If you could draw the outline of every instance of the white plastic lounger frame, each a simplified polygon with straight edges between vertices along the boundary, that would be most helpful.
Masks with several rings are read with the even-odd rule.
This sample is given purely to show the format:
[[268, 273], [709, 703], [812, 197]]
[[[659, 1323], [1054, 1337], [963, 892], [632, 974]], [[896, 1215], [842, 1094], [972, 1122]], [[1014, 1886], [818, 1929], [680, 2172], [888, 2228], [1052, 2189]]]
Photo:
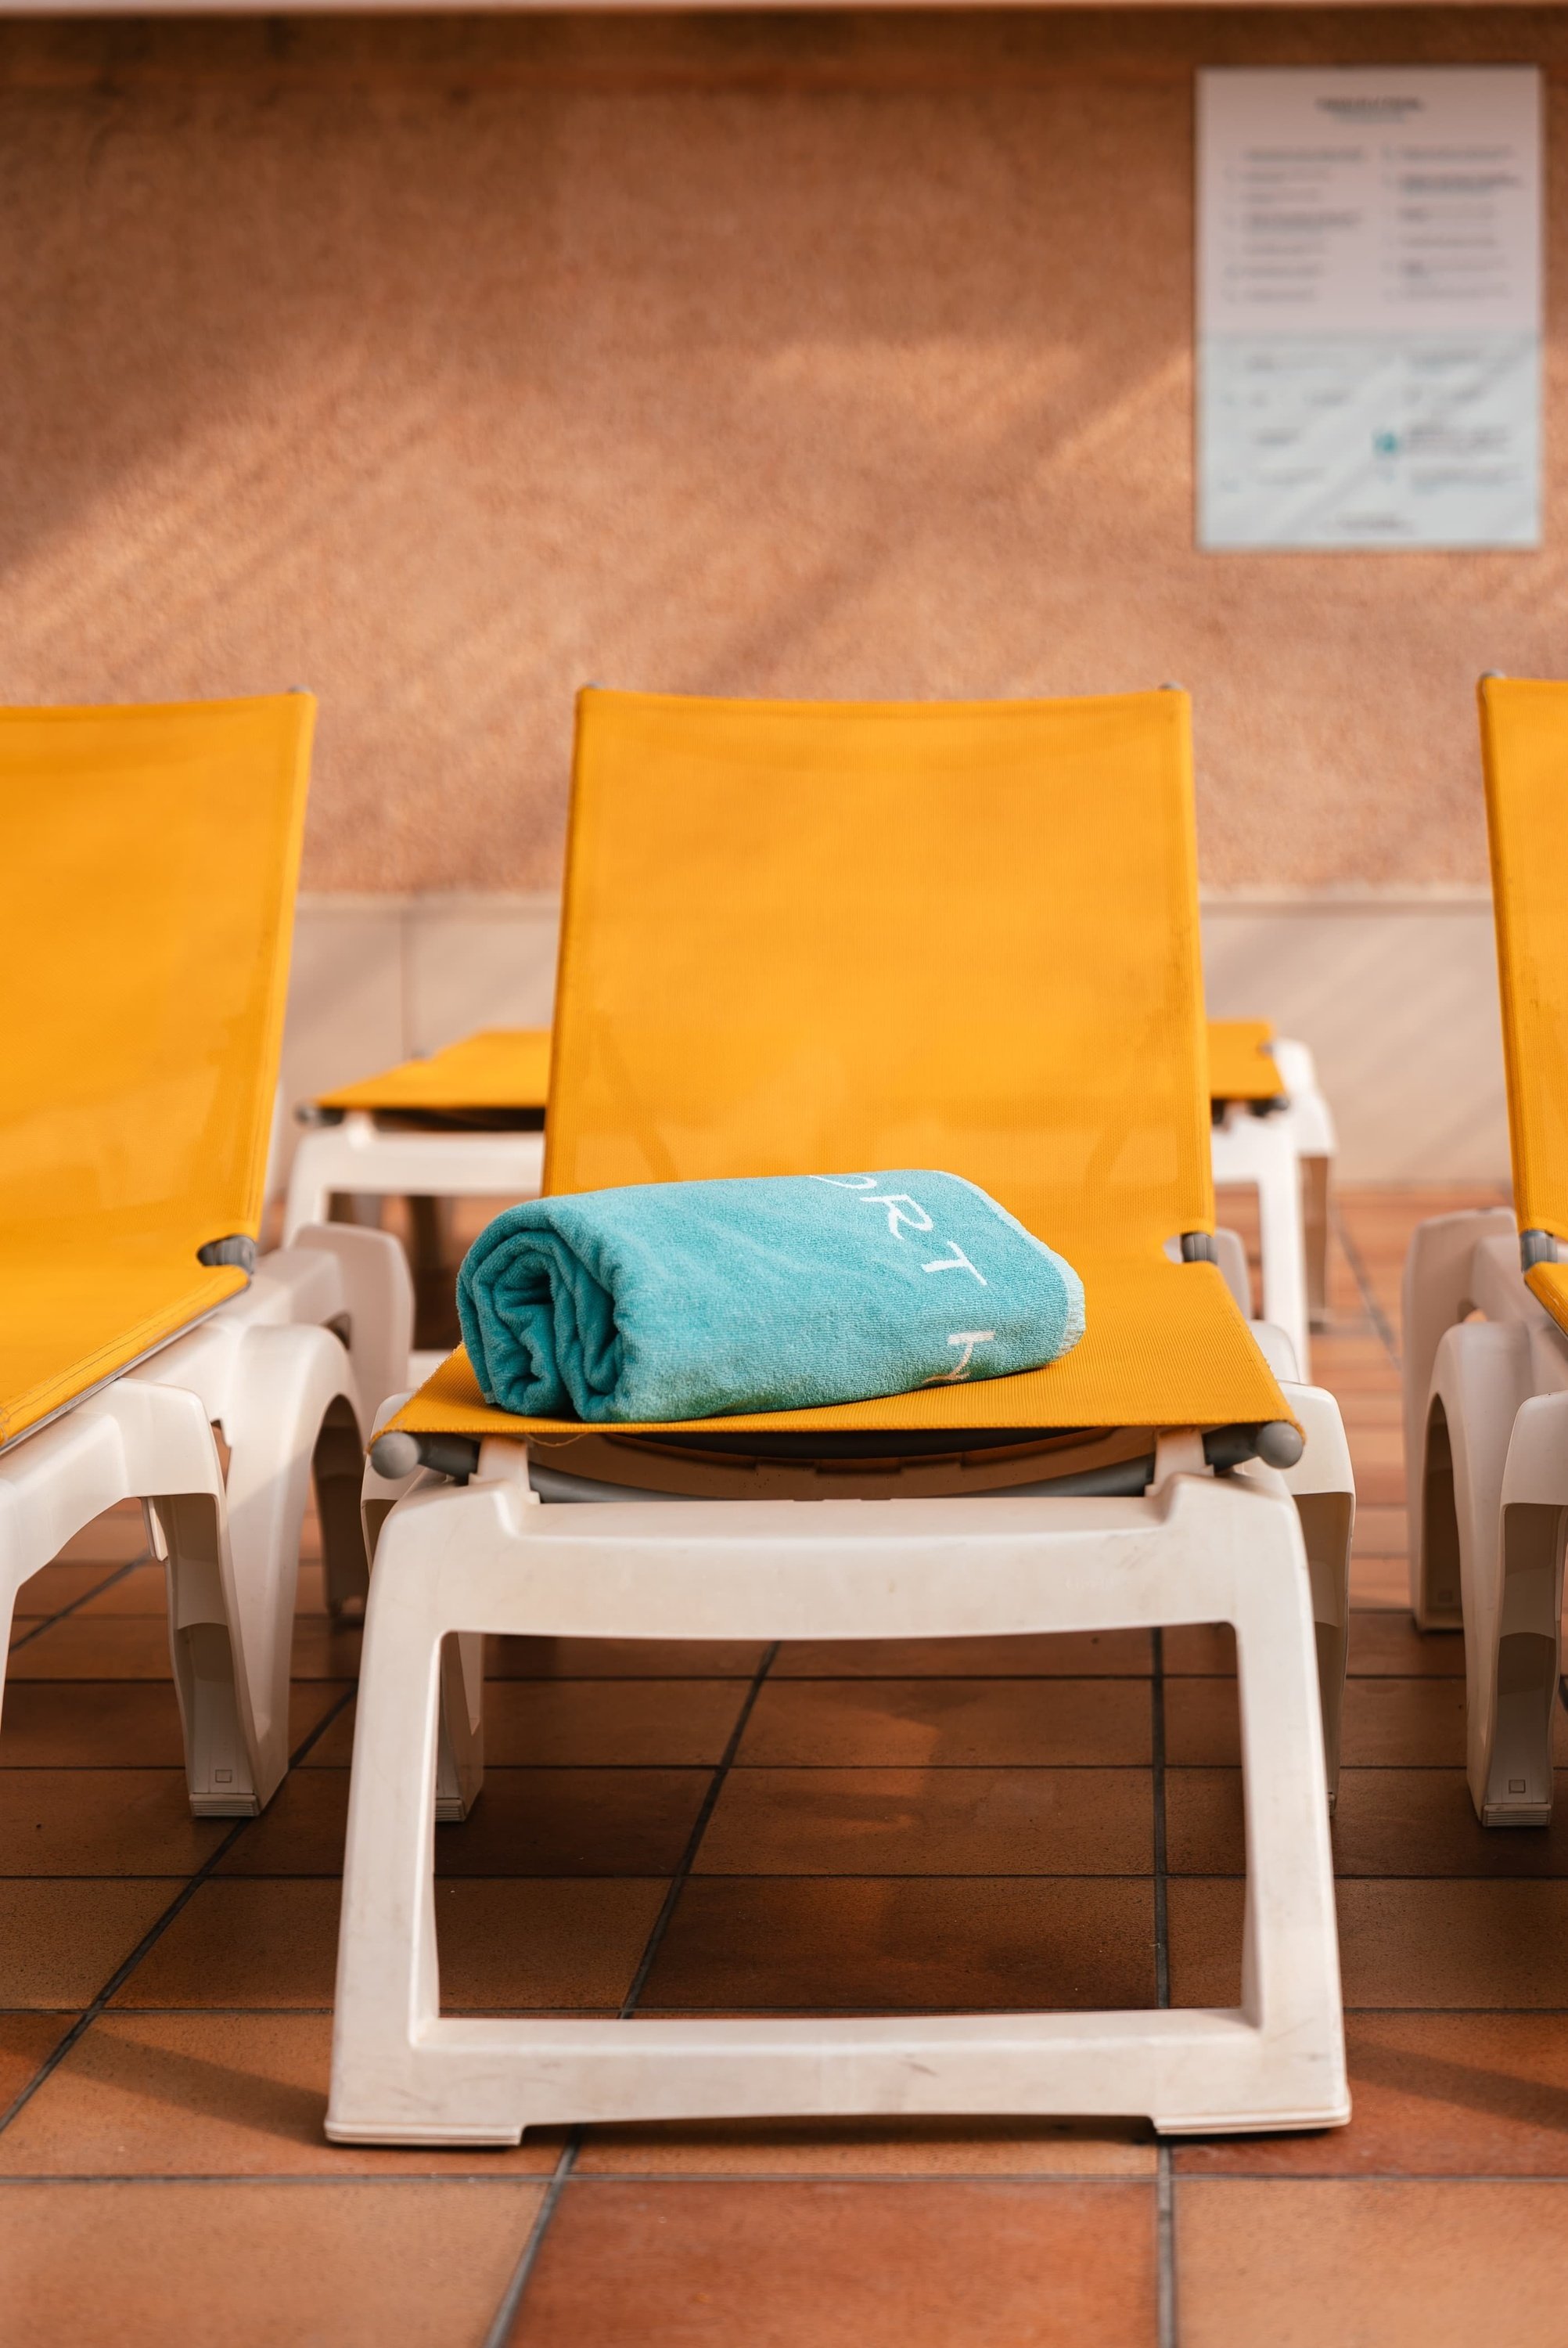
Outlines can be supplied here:
[[[527, 2127], [564, 2122], [832, 2114], [1147, 2114], [1163, 2132], [1328, 2127], [1348, 2116], [1311, 1587], [1296, 1508], [1284, 1480], [1257, 1464], [1220, 1480], [1203, 1471], [1199, 1439], [1181, 1432], [1160, 1437], [1155, 1480], [1143, 1498], [1012, 1498], [872, 1502], [632, 1502], [544, 1506], [531, 1490], [522, 1443], [488, 1440], [466, 1489], [422, 1477], [384, 1521], [369, 1601], [351, 1795], [328, 2136], [340, 2142], [515, 2143]], [[792, 2020], [523, 2021], [440, 2016], [433, 1873], [443, 1642], [458, 1632], [741, 1639], [945, 1638], [1216, 1622], [1236, 1627], [1245, 1795], [1247, 1884], [1240, 2006], [1235, 2009]], [[477, 1756], [472, 1716], [449, 1729]]]
[[[314, 1468], [329, 1597], [335, 1609], [364, 1596], [367, 1577], [359, 1512], [364, 1438], [381, 1395], [405, 1377], [412, 1289], [400, 1248], [382, 1233], [331, 1228], [308, 1233], [309, 1245], [263, 1257], [250, 1287], [194, 1328], [0, 1454], [0, 1606], [8, 1623], [17, 1589], [97, 1514], [128, 1498], [149, 1502], [152, 1541], [168, 1566], [171, 1655], [184, 1731], [191, 1807], [198, 1816], [250, 1816], [262, 1808], [287, 1771], [290, 1653], [302, 1526]], [[230, 1452], [226, 1478], [212, 1433], [217, 1426]]]
[[1308, 1374], [1308, 1326], [1323, 1324], [1327, 1310], [1327, 1200], [1329, 1178], [1337, 1143], [1331, 1114], [1317, 1082], [1311, 1052], [1298, 1041], [1279, 1037], [1271, 1048], [1288, 1097], [1284, 1105], [1255, 1116], [1245, 1103], [1231, 1103], [1211, 1134], [1212, 1164], [1215, 1186], [1255, 1187], [1258, 1196], [1262, 1282], [1262, 1317], [1290, 1334], [1303, 1375]]
[[1564, 1518], [1568, 1506], [1568, 1339], [1527, 1288], [1522, 1273], [1520, 1240], [1511, 1210], [1494, 1210], [1429, 1219], [1413, 1234], [1404, 1272], [1404, 1398], [1412, 1609], [1421, 1630], [1463, 1629], [1465, 1639], [1468, 1777], [1476, 1812], [1485, 1826], [1546, 1825], [1552, 1816]]
[[519, 1200], [538, 1195], [542, 1176], [544, 1136], [539, 1131], [423, 1131], [379, 1125], [367, 1110], [349, 1110], [340, 1123], [313, 1126], [299, 1139], [290, 1176], [284, 1226], [286, 1242], [306, 1226], [327, 1221], [333, 1194], [446, 1198], [488, 1197]]

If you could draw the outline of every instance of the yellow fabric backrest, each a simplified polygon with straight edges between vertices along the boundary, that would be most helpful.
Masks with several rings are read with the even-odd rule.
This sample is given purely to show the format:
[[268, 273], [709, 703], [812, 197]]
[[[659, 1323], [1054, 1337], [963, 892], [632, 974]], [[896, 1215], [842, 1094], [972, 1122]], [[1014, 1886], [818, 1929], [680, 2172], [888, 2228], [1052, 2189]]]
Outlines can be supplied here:
[[1568, 684], [1491, 678], [1482, 680], [1479, 694], [1516, 1212], [1520, 1224], [1568, 1239]]
[[314, 707], [311, 695], [293, 694], [200, 705], [0, 711], [0, 989], [6, 1011], [0, 1087], [0, 1220], [9, 1247], [36, 1266], [51, 1257], [168, 1265], [188, 1288], [200, 1278], [196, 1249], [225, 1235], [257, 1235], [282, 1030]]
[[968, 705], [755, 704], [589, 691], [580, 695], [547, 1141], [546, 1189], [558, 1192], [650, 1180], [905, 1166], [945, 1168], [974, 1179], [1065, 1253], [1150, 1254], [1179, 1231], [1212, 1229], [1208, 1091], [1199, 952], [1188, 699], [1175, 691], [1068, 701]]

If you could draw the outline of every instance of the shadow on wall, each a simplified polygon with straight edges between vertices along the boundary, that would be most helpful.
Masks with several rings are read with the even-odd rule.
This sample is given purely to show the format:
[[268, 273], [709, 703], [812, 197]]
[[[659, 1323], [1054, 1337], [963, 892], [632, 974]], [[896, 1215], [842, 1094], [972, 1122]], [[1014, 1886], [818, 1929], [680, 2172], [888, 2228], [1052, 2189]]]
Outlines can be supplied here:
[[[1326, 54], [1308, 19], [1168, 15], [357, 19], [0, 27], [0, 241], [14, 333], [0, 473], [0, 617], [13, 700], [195, 695], [309, 682], [323, 703], [306, 882], [319, 889], [541, 888], [558, 878], [573, 688], [581, 681], [763, 695], [935, 695], [1120, 690], [1178, 676], [1196, 692], [1210, 879], [1475, 878], [1484, 870], [1469, 689], [1479, 666], [1550, 666], [1545, 557], [1198, 558], [1191, 548], [1191, 66], [1204, 59]], [[1470, 16], [1337, 19], [1332, 54], [1505, 54]]]

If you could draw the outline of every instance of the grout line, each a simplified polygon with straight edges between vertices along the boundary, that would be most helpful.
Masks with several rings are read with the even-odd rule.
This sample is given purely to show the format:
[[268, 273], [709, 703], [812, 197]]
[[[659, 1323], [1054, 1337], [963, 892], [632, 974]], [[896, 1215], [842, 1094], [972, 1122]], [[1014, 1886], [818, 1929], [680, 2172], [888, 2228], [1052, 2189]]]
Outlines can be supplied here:
[[[1167, 1817], [1166, 1812], [1166, 1739], [1163, 1631], [1156, 1626], [1152, 1632], [1152, 1772], [1155, 1962], [1157, 2004], [1162, 2010], [1170, 2007]], [[1163, 2137], [1157, 2147], [1156, 2197], [1157, 2348], [1179, 2348], [1175, 2279], [1175, 2223], [1172, 2147]]]
[[[1143, 2182], [1135, 2174], [1108, 2175], [1102, 2170], [962, 2170], [944, 2166], [939, 2169], [846, 2171], [843, 2168], [687, 2172], [599, 2169], [571, 2178], [581, 2190], [633, 2184], [641, 2189], [801, 2184], [926, 2188], [951, 2183], [1001, 2189], [1036, 2186], [1048, 2194], [1062, 2184], [1122, 2195]], [[540, 2184], [540, 2178], [522, 2172], [477, 2169], [409, 2171], [193, 2171], [16, 2172], [0, 2176], [0, 2196], [12, 2188], [132, 2186], [287, 2187], [302, 2189], [371, 2186], [393, 2191], [435, 2185], [518, 2191]], [[1261, 2168], [1186, 2173], [1207, 2188], [1266, 2182], [1285, 2188], [1309, 2183], [1468, 2186], [1547, 2186], [1568, 2191], [1568, 2175], [1560, 2172], [1421, 2168]], [[505, 2348], [507, 2334], [491, 2324], [481, 2348]], [[545, 2185], [548, 2199], [559, 2167]], [[1214, 2140], [1194, 2139], [1199, 2150]]]
[[[72, 2050], [225, 1857], [256, 1819], [239, 1818], [185, 1884], [53, 2049], [35, 2075], [0, 2115], [0, 2134], [4, 2133]], [[290, 1757], [289, 1767], [295, 1767], [352, 1700], [355, 1687], [350, 1686], [308, 1734]]]
[[1401, 1364], [1398, 1341], [1379, 1302], [1364, 1260], [1336, 1198], [1331, 1197], [1330, 1208], [1333, 1228], [1353, 1272], [1368, 1316], [1394, 1367], [1399, 1370]]
[[51, 1615], [42, 1619], [11, 1643], [8, 1653], [13, 1655], [82, 1606], [114, 1585], [138, 1568], [154, 1561], [149, 1550], [108, 1572], [104, 1580]]
[[[764, 1682], [780, 1649], [776, 1640], [764, 1649], [716, 1766], [620, 2011], [619, 2020], [630, 2019], [645, 1987]], [[485, 2336], [481, 2348], [507, 2348], [534, 2269], [559, 2199], [575, 2168], [584, 2136], [580, 2125], [571, 2130], [511, 2277]]]
[[546, 2189], [518, 2261], [481, 2343], [481, 2348], [507, 2348], [531, 2275], [558, 2203], [575, 2166], [582, 2137], [581, 2127], [571, 2129]]
[[[600, 2186], [673, 2187], [784, 2185], [795, 2183], [929, 2187], [955, 2182], [972, 2187], [1012, 2189], [1021, 2184], [1050, 2191], [1062, 2183], [1122, 2195], [1143, 2182], [1137, 2175], [1107, 2175], [1102, 2171], [955, 2169], [945, 2166], [938, 2169], [845, 2171], [839, 2168], [686, 2172], [599, 2169], [571, 2178], [580, 2190]], [[306, 2172], [135, 2171], [10, 2173], [0, 2177], [0, 2195], [12, 2187], [128, 2185], [141, 2187], [178, 2186], [333, 2188], [344, 2185], [382, 2187], [393, 2191], [411, 2186], [487, 2187], [514, 2193], [545, 2182], [547, 2201], [559, 2172], [559, 2165], [548, 2180], [522, 2172], [477, 2169]], [[1398, 2181], [1480, 2183], [1515, 2181], [1512, 2176], [1397, 2171], [1355, 2173]], [[480, 2348], [505, 2348], [507, 2333], [499, 2328], [500, 2307]], [[517, 2302], [512, 2295], [523, 2263], [520, 2259], [504, 2302], [515, 2317]], [[1518, 2180], [1568, 2186], [1568, 2177], [1548, 2175]], [[1312, 2182], [1346, 2174], [1328, 2170], [1307, 2173]], [[1274, 2178], [1279, 2171], [1261, 2171], [1246, 2175]], [[1230, 2173], [1204, 2182], [1231, 2182]]]
[[620, 2019], [630, 2018], [643, 1991], [682, 1894], [694, 1865], [702, 1840], [764, 1682], [779, 1650], [779, 1641], [766, 1647], [742, 1704], [702, 1802], [621, 2007]]

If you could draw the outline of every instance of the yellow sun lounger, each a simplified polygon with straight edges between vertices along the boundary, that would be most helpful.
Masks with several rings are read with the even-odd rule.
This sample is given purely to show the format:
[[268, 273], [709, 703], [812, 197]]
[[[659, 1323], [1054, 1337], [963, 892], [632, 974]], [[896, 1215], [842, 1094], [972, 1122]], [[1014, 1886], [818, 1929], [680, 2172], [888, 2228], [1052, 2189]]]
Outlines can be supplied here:
[[[1348, 1527], [1348, 1466], [1331, 1398], [1276, 1385], [1208, 1252], [1212, 1218], [1186, 697], [1174, 693], [1016, 705], [751, 705], [591, 692], [580, 696], [547, 1148], [548, 1190], [692, 1178], [936, 1166], [975, 1179], [1071, 1260], [1085, 1280], [1088, 1334], [1046, 1370], [829, 1408], [596, 1433], [485, 1409], [460, 1354], [397, 1415], [374, 1453], [388, 1467], [421, 1451], [467, 1474], [460, 1489], [415, 1475], [403, 1497], [368, 1488], [380, 1513], [354, 1755], [329, 2134], [340, 2140], [507, 2141], [535, 2121], [757, 2112], [1148, 2111], [1163, 2127], [1326, 2125], [1346, 2116], [1311, 1572], [1291, 1491], [1254, 1453], [1298, 1454], [1297, 1420]], [[430, 1869], [443, 1641], [489, 1630], [673, 1638], [962, 1636], [1220, 1619], [1237, 1624], [1249, 1828], [1246, 1996], [1236, 2012], [564, 2024], [440, 2017]], [[466, 1746], [477, 1787], [477, 1711], [446, 1673], [446, 1745]]]
[[[0, 711], [0, 982], [11, 1008], [0, 1093], [0, 1610], [82, 1523], [123, 1497], [157, 1498], [169, 1547], [175, 1658], [196, 1807], [221, 1814], [254, 1809], [281, 1776], [287, 1752], [288, 1624], [313, 1453], [319, 1455], [330, 1564], [363, 1589], [365, 1568], [354, 1521], [353, 1438], [406, 1357], [406, 1269], [381, 1234], [328, 1232], [254, 1271], [315, 705], [288, 694], [200, 705]], [[210, 1428], [221, 1424], [231, 1453], [227, 1489], [245, 1505], [231, 1511]]]
[[1552, 1818], [1568, 1460], [1568, 684], [1488, 677], [1479, 690], [1515, 1207], [1430, 1219], [1413, 1235], [1405, 1270], [1403, 1369], [1412, 1608], [1424, 1629], [1463, 1628], [1466, 1657], [1468, 1775], [1474, 1807], [1486, 1826], [1545, 1825]]
[[[333, 1194], [404, 1195], [429, 1202], [462, 1196], [514, 1199], [536, 1196], [542, 1179], [544, 1112], [548, 1097], [550, 1035], [548, 1029], [483, 1030], [431, 1055], [323, 1095], [300, 1115], [310, 1128], [296, 1148], [288, 1192], [286, 1231], [328, 1219]], [[1301, 1365], [1307, 1360], [1308, 1314], [1326, 1312], [1327, 1181], [1335, 1142], [1307, 1047], [1276, 1035], [1268, 1021], [1232, 1020], [1207, 1023], [1214, 1179], [1256, 1189], [1259, 1196], [1264, 1318], [1284, 1329]], [[438, 1276], [446, 1267], [438, 1219], [427, 1213], [415, 1224], [418, 1271]]]

